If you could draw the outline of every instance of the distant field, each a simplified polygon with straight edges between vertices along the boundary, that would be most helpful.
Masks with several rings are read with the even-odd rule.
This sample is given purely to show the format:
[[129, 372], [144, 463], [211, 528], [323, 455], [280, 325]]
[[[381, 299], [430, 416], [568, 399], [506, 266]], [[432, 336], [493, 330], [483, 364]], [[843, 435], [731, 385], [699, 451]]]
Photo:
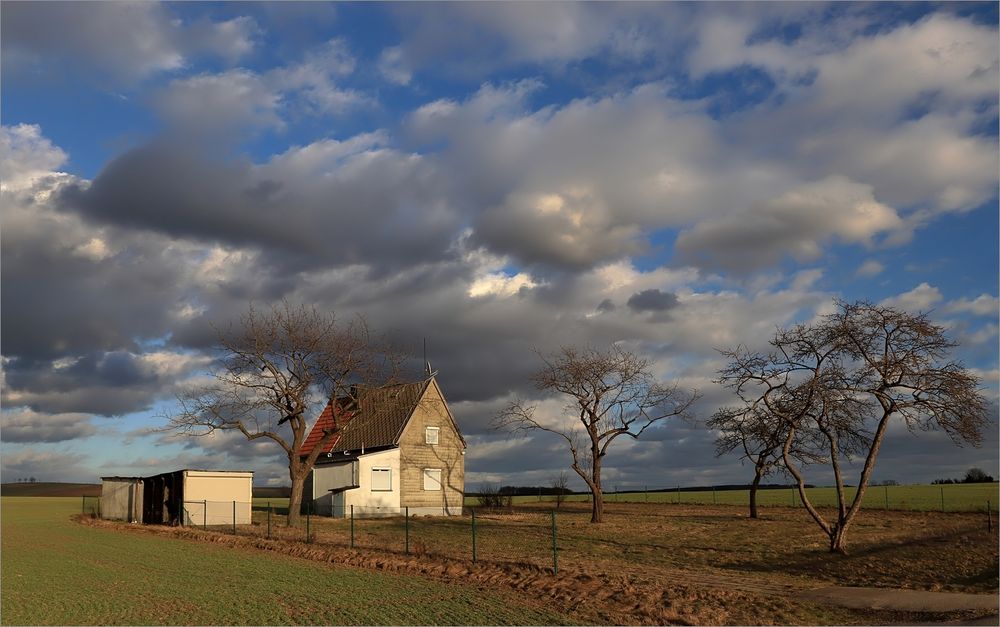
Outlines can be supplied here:
[[[997, 510], [1000, 503], [1000, 484], [996, 483], [974, 484], [923, 485], [901, 486], [874, 486], [867, 490], [862, 505], [864, 509], [883, 509], [925, 511], [985, 511], [988, 501], [992, 510]], [[707, 490], [698, 491], [636, 492], [605, 493], [605, 502], [688, 504], [711, 504], [749, 506], [749, 490]], [[801, 500], [794, 488], [758, 490], [758, 504], [762, 506], [801, 506]], [[836, 492], [834, 488], [823, 487], [806, 489], [812, 503], [822, 507], [836, 505]], [[547, 496], [514, 496], [514, 504], [522, 504], [552, 501], [555, 497]], [[569, 502], [590, 501], [590, 494], [574, 494], [566, 497]], [[478, 502], [475, 496], [468, 496], [465, 504], [475, 506]], [[855, 488], [850, 488], [845, 491], [849, 500], [854, 497]]]
[[[101, 484], [68, 483], [56, 482], [37, 482], [33, 483], [10, 483], [0, 484], [0, 495], [7, 496], [43, 496], [66, 497], [100, 496], [102, 488]], [[254, 498], [287, 498], [291, 488], [285, 487], [253, 487]]]
[[26, 497], [35, 496], [63, 497], [98, 496], [102, 493], [100, 484], [36, 482], [34, 483], [10, 483], [0, 484], [0, 496], [22, 496]]
[[0, 625], [151, 625], [390, 624], [576, 624], [579, 620], [503, 589], [495, 592], [424, 578], [340, 567], [285, 556], [175, 539], [82, 526], [69, 520], [80, 508], [79, 498], [39, 498], [3, 496], [0, 500], [2, 556], [0, 563]]

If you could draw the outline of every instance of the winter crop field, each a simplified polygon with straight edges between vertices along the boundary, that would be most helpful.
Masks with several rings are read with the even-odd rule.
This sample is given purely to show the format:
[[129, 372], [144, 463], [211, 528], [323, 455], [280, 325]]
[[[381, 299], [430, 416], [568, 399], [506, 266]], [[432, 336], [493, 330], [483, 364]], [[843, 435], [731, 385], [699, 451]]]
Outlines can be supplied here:
[[336, 566], [283, 555], [151, 535], [82, 525], [70, 519], [80, 511], [80, 497], [1, 497], [0, 506], [2, 525], [2, 559], [0, 564], [0, 600], [3, 625], [63, 625], [86, 624], [123, 625], [161, 624], [165, 625], [372, 624], [574, 624], [578, 621], [538, 602], [516, 597], [513, 591], [484, 592], [475, 588], [418, 577]]
[[826, 586], [865, 586], [991, 594], [997, 581], [996, 517], [971, 507], [985, 494], [959, 486], [944, 486], [954, 497], [969, 494], [961, 512], [867, 508], [853, 526], [848, 555], [830, 555], [822, 535], [800, 506], [777, 503], [763, 507], [761, 519], [753, 521], [739, 504], [692, 503], [688, 499], [712, 499], [712, 493], [681, 492], [682, 502], [617, 502], [617, 498], [645, 499], [645, 493], [610, 495], [602, 525], [589, 524], [589, 503], [569, 500], [553, 513], [553, 503], [527, 498], [513, 510], [443, 517], [389, 515], [349, 520], [313, 516], [294, 529], [284, 526], [285, 499], [258, 499], [252, 524], [203, 528], [135, 525], [80, 517], [82, 497], [1, 497], [2, 565], [0, 592], [3, 625], [106, 624], [753, 624], [885, 624], [978, 618], [981, 614], [915, 614], [831, 606], [803, 598], [804, 592]]
[[[988, 502], [991, 509], [997, 510], [1000, 499], [1000, 483], [984, 483], [929, 485], [872, 486], [866, 492], [862, 505], [866, 509], [890, 509], [924, 511], [985, 511]], [[608, 486], [605, 495], [606, 501], [611, 502], [738, 505], [747, 507], [749, 500], [749, 490], [688, 490], [646, 491], [642, 490], [622, 491], [611, 491]], [[762, 506], [801, 506], [801, 501], [796, 490], [791, 488], [776, 489], [762, 489], [758, 491], [758, 504]], [[807, 488], [807, 493], [814, 505], [823, 507], [836, 505], [836, 490], [831, 487]], [[553, 496], [519, 496], [514, 498], [515, 504], [543, 501], [551, 501]], [[589, 501], [589, 494], [573, 494], [566, 497], [567, 501]], [[845, 492], [848, 499], [854, 498], [855, 489], [849, 487]], [[476, 506], [476, 497], [467, 497], [466, 505]]]

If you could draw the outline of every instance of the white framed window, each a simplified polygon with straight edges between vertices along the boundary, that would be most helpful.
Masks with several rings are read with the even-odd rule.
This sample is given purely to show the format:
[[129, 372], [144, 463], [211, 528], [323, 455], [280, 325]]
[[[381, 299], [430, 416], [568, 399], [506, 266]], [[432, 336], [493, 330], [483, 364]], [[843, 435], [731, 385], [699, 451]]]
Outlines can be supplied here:
[[425, 444], [435, 445], [439, 443], [439, 434], [440, 428], [435, 426], [429, 426], [425, 428]]
[[433, 468], [425, 468], [423, 471], [423, 487], [424, 491], [441, 491], [441, 469]]
[[392, 489], [391, 468], [383, 467], [385, 468], [372, 468], [371, 477], [371, 491], [391, 491]]

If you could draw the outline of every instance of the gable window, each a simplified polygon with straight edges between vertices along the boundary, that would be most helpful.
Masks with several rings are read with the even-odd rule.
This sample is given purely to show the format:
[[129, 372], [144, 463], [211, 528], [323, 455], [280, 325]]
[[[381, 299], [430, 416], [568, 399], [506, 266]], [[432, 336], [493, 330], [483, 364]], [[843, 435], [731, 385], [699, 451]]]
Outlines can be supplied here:
[[441, 491], [441, 469], [431, 468], [425, 468], [423, 471], [423, 491]]
[[440, 427], [430, 426], [425, 428], [425, 444], [435, 445], [439, 443], [439, 435]]
[[372, 468], [371, 481], [371, 491], [391, 491], [392, 489], [391, 468]]

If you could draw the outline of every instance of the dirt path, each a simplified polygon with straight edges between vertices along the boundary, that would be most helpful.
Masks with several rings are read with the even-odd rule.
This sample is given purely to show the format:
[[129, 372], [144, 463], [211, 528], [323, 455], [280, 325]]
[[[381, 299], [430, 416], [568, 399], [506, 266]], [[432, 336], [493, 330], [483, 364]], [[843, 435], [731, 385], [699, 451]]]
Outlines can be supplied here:
[[802, 600], [858, 609], [890, 610], [914, 612], [941, 613], [969, 610], [990, 610], [997, 611], [1000, 607], [1000, 594], [978, 594], [943, 592], [922, 591], [899, 589], [848, 587], [831, 586], [800, 592], [795, 596]]

